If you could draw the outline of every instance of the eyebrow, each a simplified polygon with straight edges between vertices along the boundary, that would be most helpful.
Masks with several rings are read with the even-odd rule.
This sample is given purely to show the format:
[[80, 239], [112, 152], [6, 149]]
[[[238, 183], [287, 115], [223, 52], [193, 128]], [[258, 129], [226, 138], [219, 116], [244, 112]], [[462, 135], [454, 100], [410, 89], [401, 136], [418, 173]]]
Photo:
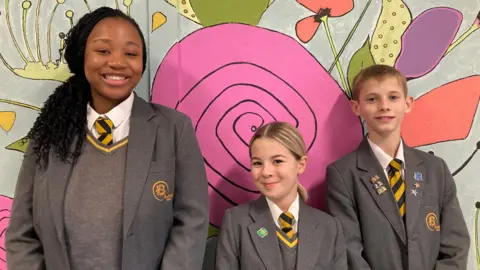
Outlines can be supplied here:
[[[380, 94], [376, 92], [373, 92], [365, 94], [366, 97], [372, 96], [376, 96], [380, 95]], [[397, 94], [401, 93], [401, 91], [395, 90], [391, 91], [388, 91], [387, 94]]]
[[[110, 40], [108, 39], [102, 38], [100, 38], [95, 40], [91, 43], [103, 42], [106, 43], [110, 43]], [[140, 48], [140, 47], [136, 42], [132, 41], [127, 41], [127, 45], [133, 45]]]
[[[276, 155], [275, 155], [269, 158], [274, 159], [280, 157], [287, 158], [283, 155], [280, 154]], [[255, 160], [253, 159], [262, 160], [259, 158], [254, 156], [250, 159]]]
[[402, 92], [398, 90], [393, 90], [395, 91], [390, 91], [387, 93], [391, 94], [395, 94], [402, 93]]

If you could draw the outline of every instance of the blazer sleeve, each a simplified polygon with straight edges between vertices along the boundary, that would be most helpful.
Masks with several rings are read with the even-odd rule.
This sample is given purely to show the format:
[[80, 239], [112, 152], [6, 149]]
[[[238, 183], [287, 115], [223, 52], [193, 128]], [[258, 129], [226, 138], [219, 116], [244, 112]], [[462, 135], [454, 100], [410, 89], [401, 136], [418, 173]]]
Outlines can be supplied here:
[[216, 250], [216, 263], [215, 270], [223, 270], [227, 269], [232, 270], [236, 270], [240, 269], [237, 245], [236, 240], [233, 222], [232, 221], [231, 209], [229, 209], [225, 212], [221, 226], [218, 240]]
[[335, 219], [336, 229], [336, 234], [335, 247], [334, 268], [332, 269], [339, 270], [346, 270], [348, 269], [347, 264], [347, 258], [345, 240], [343, 230], [341, 224], [337, 218], [333, 218]]
[[208, 185], [206, 173], [200, 148], [190, 119], [187, 116], [179, 128], [177, 129], [175, 179], [175, 193], [173, 201], [173, 225], [169, 239], [163, 257], [162, 263], [160, 269], [165, 270], [177, 269], [180, 270], [190, 270], [201, 269], [205, 251], [208, 234], [209, 201], [208, 200]]
[[460, 207], [456, 193], [456, 186], [453, 177], [444, 161], [442, 160], [443, 171], [445, 178], [445, 189], [441, 207], [440, 220], [440, 248], [435, 268], [437, 270], [467, 269], [468, 252], [470, 247], [470, 238], [463, 214]]
[[327, 168], [327, 172], [326, 176], [327, 182], [327, 202], [330, 213], [340, 221], [343, 231], [345, 239], [347, 254], [348, 269], [355, 270], [360, 270], [371, 269], [367, 262], [362, 258], [363, 246], [360, 226], [352, 199], [343, 179], [334, 164], [330, 164]]
[[38, 270], [42, 270], [46, 269], [44, 259], [43, 246], [34, 228], [32, 212], [33, 204], [33, 195], [36, 166], [36, 156], [32, 150], [33, 141], [30, 141], [28, 149], [24, 157], [17, 180], [9, 224], [6, 231], [5, 240], [7, 267], [10, 270], [21, 270], [25, 269]]

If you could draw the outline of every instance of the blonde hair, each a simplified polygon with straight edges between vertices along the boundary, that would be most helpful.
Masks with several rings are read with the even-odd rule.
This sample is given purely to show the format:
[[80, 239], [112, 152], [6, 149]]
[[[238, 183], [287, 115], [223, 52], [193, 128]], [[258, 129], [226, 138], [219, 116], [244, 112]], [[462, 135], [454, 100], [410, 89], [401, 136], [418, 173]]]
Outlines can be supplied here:
[[352, 99], [358, 101], [360, 94], [361, 89], [364, 83], [369, 80], [373, 79], [381, 81], [389, 77], [393, 77], [397, 78], [399, 82], [403, 89], [405, 95], [406, 97], [408, 93], [407, 82], [406, 78], [402, 74], [402, 73], [393, 67], [386, 65], [375, 64], [360, 71], [355, 77], [352, 84]]
[[[296, 160], [300, 160], [304, 156], [306, 155], [306, 148], [304, 140], [302, 136], [298, 130], [292, 125], [286, 122], [272, 122], [268, 124], [263, 126], [257, 130], [251, 139], [249, 145], [249, 153], [251, 158], [251, 152], [252, 146], [255, 140], [262, 138], [267, 138], [275, 140], [280, 143], [288, 149], [292, 154]], [[308, 201], [308, 193], [306, 189], [298, 182], [297, 190], [300, 196], [303, 201]]]

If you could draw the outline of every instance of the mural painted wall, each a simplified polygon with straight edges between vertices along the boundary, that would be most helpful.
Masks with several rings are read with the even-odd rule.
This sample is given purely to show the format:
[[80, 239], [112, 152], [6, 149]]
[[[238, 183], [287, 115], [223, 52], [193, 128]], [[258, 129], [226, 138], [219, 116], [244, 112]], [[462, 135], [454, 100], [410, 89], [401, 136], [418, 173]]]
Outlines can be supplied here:
[[325, 210], [325, 168], [331, 162], [354, 149], [367, 131], [349, 109], [352, 78], [363, 68], [378, 62], [394, 66], [407, 76], [410, 93], [416, 100], [413, 112], [406, 116], [402, 131], [406, 144], [445, 158], [456, 181], [460, 201], [472, 238], [468, 269], [480, 269], [480, 255], [474, 241], [478, 228], [480, 180], [475, 172], [480, 166], [480, 116], [477, 112], [480, 98], [480, 34], [476, 33], [480, 26], [480, 1], [462, 0], [453, 1], [441, 0], [418, 1], [408, 0], [247, 0], [227, 1], [195, 0], [114, 0], [106, 1], [32, 0], [0, 0], [0, 154], [0, 269], [5, 269], [4, 232], [7, 225], [17, 175], [26, 145], [20, 141], [27, 133], [44, 101], [57, 85], [69, 76], [63, 57], [64, 35], [80, 15], [102, 5], [120, 8], [138, 21], [147, 37], [149, 50], [149, 70], [136, 90], [141, 97], [185, 112], [192, 118], [204, 157], [209, 182], [210, 210], [210, 229], [204, 269], [213, 269], [216, 236], [225, 209], [260, 196], [250, 179], [247, 142], [254, 131], [265, 123], [274, 120], [287, 121], [297, 126], [304, 135], [309, 150], [310, 164], [300, 180], [312, 196], [311, 205]]

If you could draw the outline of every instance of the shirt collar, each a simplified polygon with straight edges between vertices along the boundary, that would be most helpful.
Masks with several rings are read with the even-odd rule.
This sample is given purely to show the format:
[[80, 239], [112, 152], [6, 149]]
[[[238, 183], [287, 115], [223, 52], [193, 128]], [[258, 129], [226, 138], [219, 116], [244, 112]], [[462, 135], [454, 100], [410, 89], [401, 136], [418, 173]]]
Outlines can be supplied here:
[[[275, 221], [276, 224], [278, 224], [278, 220], [280, 216], [283, 212], [275, 203], [266, 197], [265, 197], [271, 212], [272, 216]], [[297, 223], [299, 219], [299, 196], [297, 192], [297, 195], [295, 199], [290, 206], [288, 210], [294, 217], [295, 218], [295, 222], [293, 223]]]
[[87, 126], [89, 130], [92, 129], [98, 117], [106, 117], [111, 120], [112, 120], [114, 127], [120, 126], [131, 114], [134, 99], [134, 95], [133, 90], [129, 97], [121, 103], [105, 114], [98, 114], [88, 102], [87, 106]]
[[[373, 142], [367, 137], [367, 139], [370, 146], [373, 152], [380, 164], [381, 164], [382, 168], [387, 169], [390, 163], [393, 159], [393, 158], [384, 151], [377, 145]], [[401, 140], [397, 151], [396, 158], [402, 161], [402, 169], [405, 169], [404, 149], [403, 144], [403, 140]]]

